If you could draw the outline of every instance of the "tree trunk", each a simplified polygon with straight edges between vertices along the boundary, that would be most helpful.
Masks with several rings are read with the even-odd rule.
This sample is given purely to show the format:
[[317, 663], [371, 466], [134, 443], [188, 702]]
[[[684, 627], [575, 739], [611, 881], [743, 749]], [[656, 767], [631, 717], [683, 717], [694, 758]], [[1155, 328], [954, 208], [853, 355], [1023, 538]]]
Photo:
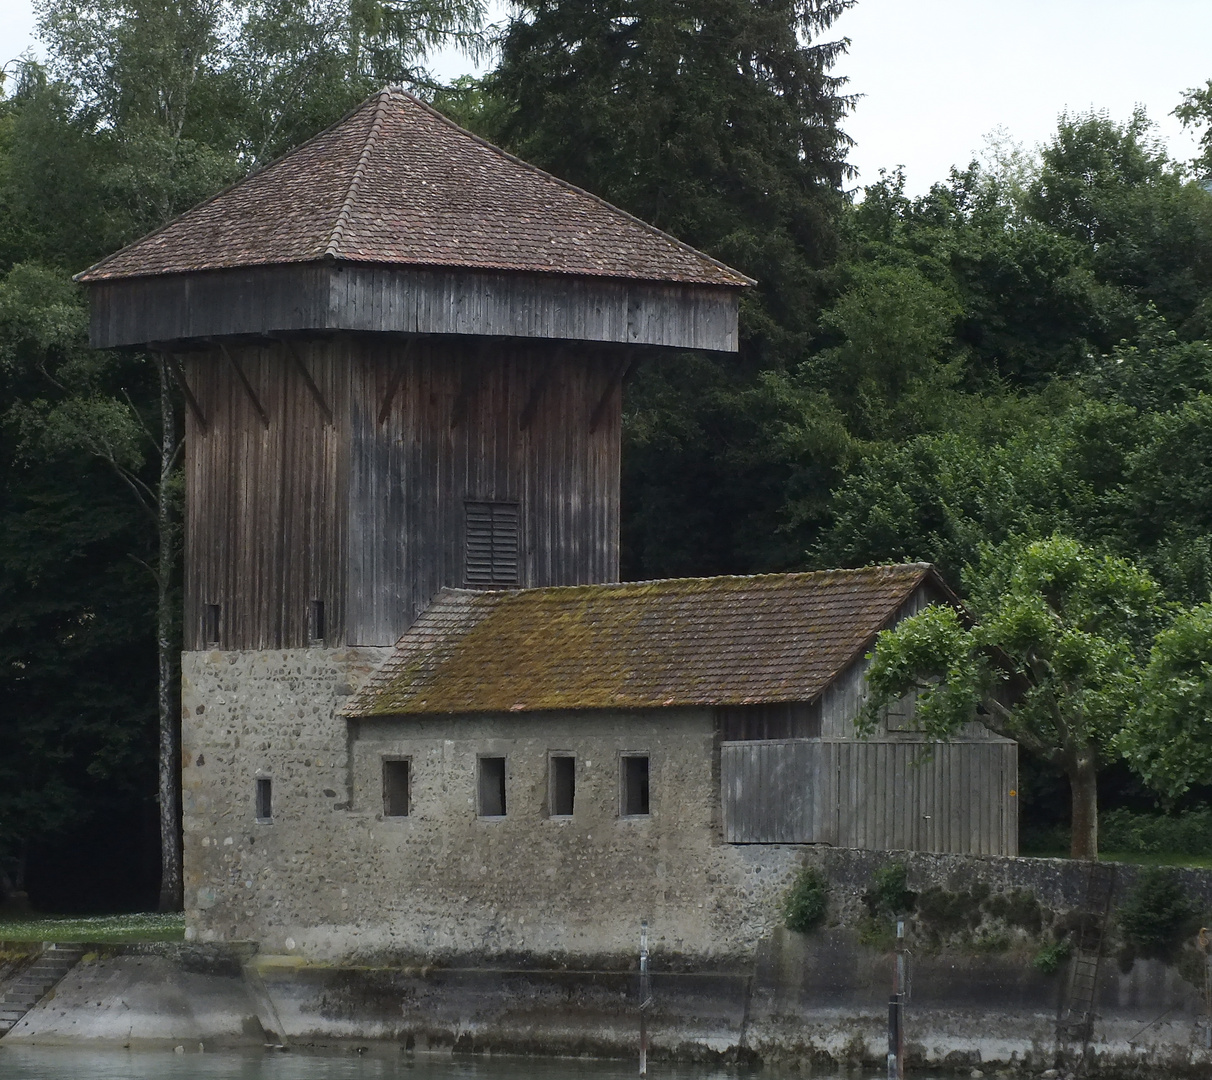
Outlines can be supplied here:
[[158, 555], [157, 574], [157, 630], [159, 749], [158, 754], [161, 879], [158, 909], [162, 912], [182, 910], [183, 901], [180, 807], [180, 736], [178, 703], [174, 691], [174, 623], [172, 605], [172, 585], [175, 562], [171, 474], [175, 465], [177, 453], [174, 406], [167, 358], [161, 353], [156, 357], [160, 382], [161, 440], [161, 464], [157, 496]]
[[1072, 818], [1071, 837], [1071, 858], [1097, 860], [1098, 847], [1097, 755], [1092, 747], [1086, 747], [1076, 752], [1070, 760], [1066, 771], [1070, 782]]

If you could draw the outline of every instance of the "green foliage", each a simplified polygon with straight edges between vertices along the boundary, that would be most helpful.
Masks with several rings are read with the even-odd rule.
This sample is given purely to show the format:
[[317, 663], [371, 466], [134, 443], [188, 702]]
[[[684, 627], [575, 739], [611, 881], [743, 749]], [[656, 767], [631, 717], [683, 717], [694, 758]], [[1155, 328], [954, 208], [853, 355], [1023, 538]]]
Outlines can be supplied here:
[[824, 920], [827, 914], [829, 886], [827, 880], [820, 871], [810, 866], [804, 866], [798, 873], [784, 901], [784, 916], [786, 928], [796, 932], [807, 933], [817, 928]]
[[1032, 962], [1034, 967], [1046, 974], [1054, 974], [1071, 953], [1071, 942], [1067, 937], [1052, 940], [1041, 947], [1034, 957]]
[[1164, 958], [1172, 955], [1182, 943], [1198, 929], [1200, 912], [1199, 905], [1187, 894], [1176, 871], [1164, 868], [1148, 868], [1140, 871], [1135, 884], [1117, 910], [1117, 921], [1125, 941], [1142, 955]]
[[863, 900], [873, 918], [881, 916], [893, 916], [910, 913], [913, 909], [918, 895], [907, 888], [907, 866], [902, 862], [891, 862], [880, 867], [874, 872], [871, 888], [864, 893]]
[[1124, 807], [1118, 807], [1107, 811], [1100, 819], [1100, 838], [1105, 849], [1119, 853], [1135, 853], [1151, 855], [1175, 855], [1212, 856], [1212, 808], [1201, 807], [1173, 815], [1165, 815], [1136, 813]]
[[1202, 87], [1191, 88], [1184, 92], [1183, 100], [1173, 112], [1187, 129], [1204, 129], [1200, 135], [1200, 155], [1191, 164], [1204, 179], [1212, 179], [1212, 78]]

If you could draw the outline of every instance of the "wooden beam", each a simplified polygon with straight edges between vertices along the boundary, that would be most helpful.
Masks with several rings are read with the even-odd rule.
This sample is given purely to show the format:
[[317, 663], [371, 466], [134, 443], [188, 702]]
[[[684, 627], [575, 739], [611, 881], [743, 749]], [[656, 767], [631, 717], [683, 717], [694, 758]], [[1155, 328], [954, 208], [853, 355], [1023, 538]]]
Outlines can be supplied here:
[[590, 415], [589, 429], [591, 433], [596, 432], [601, 424], [605, 417], [607, 408], [613, 396], [617, 384], [621, 382], [632, 364], [632, 358], [629, 354], [618, 362], [602, 394]]
[[176, 381], [182, 392], [188, 407], [203, 434], [208, 434], [209, 426], [198, 402], [187, 382], [184, 370], [178, 357], [174, 354], [167, 354], [166, 359]]
[[556, 364], [562, 362], [564, 357], [564, 349], [557, 349], [553, 358], [546, 360], [541, 366], [538, 374], [532, 384], [526, 401], [519, 415], [518, 427], [519, 431], [527, 430], [533, 421], [543, 392], [549, 380], [553, 369]]
[[236, 373], [254, 409], [260, 418], [264, 427], [269, 428], [269, 416], [259, 400], [245, 373], [225, 344], [219, 342], [219, 348], [227, 359]]
[[489, 349], [489, 342], [481, 341], [476, 349], [474, 357], [469, 357], [463, 361], [459, 392], [457, 394], [452, 408], [450, 424], [451, 429], [457, 428], [465, 419], [469, 404], [474, 394], [481, 371], [481, 364]]
[[412, 339], [405, 343], [401, 359], [393, 372], [380, 409], [377, 420], [379, 426], [385, 424], [389, 416], [394, 399], [404, 378], [412, 346]]
[[311, 395], [323, 414], [328, 425], [332, 426], [334, 422], [333, 412], [312, 377], [304, 361], [295, 348], [292, 342], [282, 338], [281, 343], [289, 354], [302, 377]]

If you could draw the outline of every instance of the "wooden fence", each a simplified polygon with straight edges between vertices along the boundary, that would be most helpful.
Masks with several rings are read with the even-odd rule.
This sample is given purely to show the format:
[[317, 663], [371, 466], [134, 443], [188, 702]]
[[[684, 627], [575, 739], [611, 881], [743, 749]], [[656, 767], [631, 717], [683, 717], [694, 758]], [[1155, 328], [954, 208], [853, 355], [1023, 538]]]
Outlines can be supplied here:
[[725, 742], [720, 750], [724, 836], [729, 843], [823, 843], [839, 847], [1007, 855], [1017, 855], [1017, 744], [1008, 740], [988, 738], [969, 742], [931, 743], [921, 741], [801, 739]]

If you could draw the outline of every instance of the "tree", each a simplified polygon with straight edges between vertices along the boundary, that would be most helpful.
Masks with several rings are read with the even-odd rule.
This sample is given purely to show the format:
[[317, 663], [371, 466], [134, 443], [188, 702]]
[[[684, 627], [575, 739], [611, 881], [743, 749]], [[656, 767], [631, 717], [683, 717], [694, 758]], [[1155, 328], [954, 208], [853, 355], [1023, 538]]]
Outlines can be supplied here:
[[1185, 128], [1204, 129], [1200, 136], [1200, 154], [1192, 163], [1198, 174], [1205, 180], [1212, 179], [1212, 78], [1202, 87], [1190, 88], [1184, 92], [1183, 100], [1174, 112]]
[[1171, 624], [1157, 634], [1143, 678], [1142, 705], [1117, 736], [1117, 745], [1149, 785], [1174, 799], [1194, 785], [1212, 783], [1212, 604], [1204, 603], [1179, 613]]
[[917, 716], [927, 736], [945, 741], [975, 719], [1063, 769], [1071, 788], [1073, 858], [1097, 858], [1097, 781], [1100, 765], [1118, 754], [1116, 740], [1138, 700], [1148, 642], [1161, 617], [1161, 591], [1149, 575], [1126, 560], [1096, 553], [1073, 540], [1059, 536], [985, 550], [973, 595], [977, 618], [970, 626], [953, 607], [932, 606], [878, 636], [868, 676], [869, 698], [861, 717], [863, 730], [874, 730], [886, 705], [913, 690], [918, 694]]

